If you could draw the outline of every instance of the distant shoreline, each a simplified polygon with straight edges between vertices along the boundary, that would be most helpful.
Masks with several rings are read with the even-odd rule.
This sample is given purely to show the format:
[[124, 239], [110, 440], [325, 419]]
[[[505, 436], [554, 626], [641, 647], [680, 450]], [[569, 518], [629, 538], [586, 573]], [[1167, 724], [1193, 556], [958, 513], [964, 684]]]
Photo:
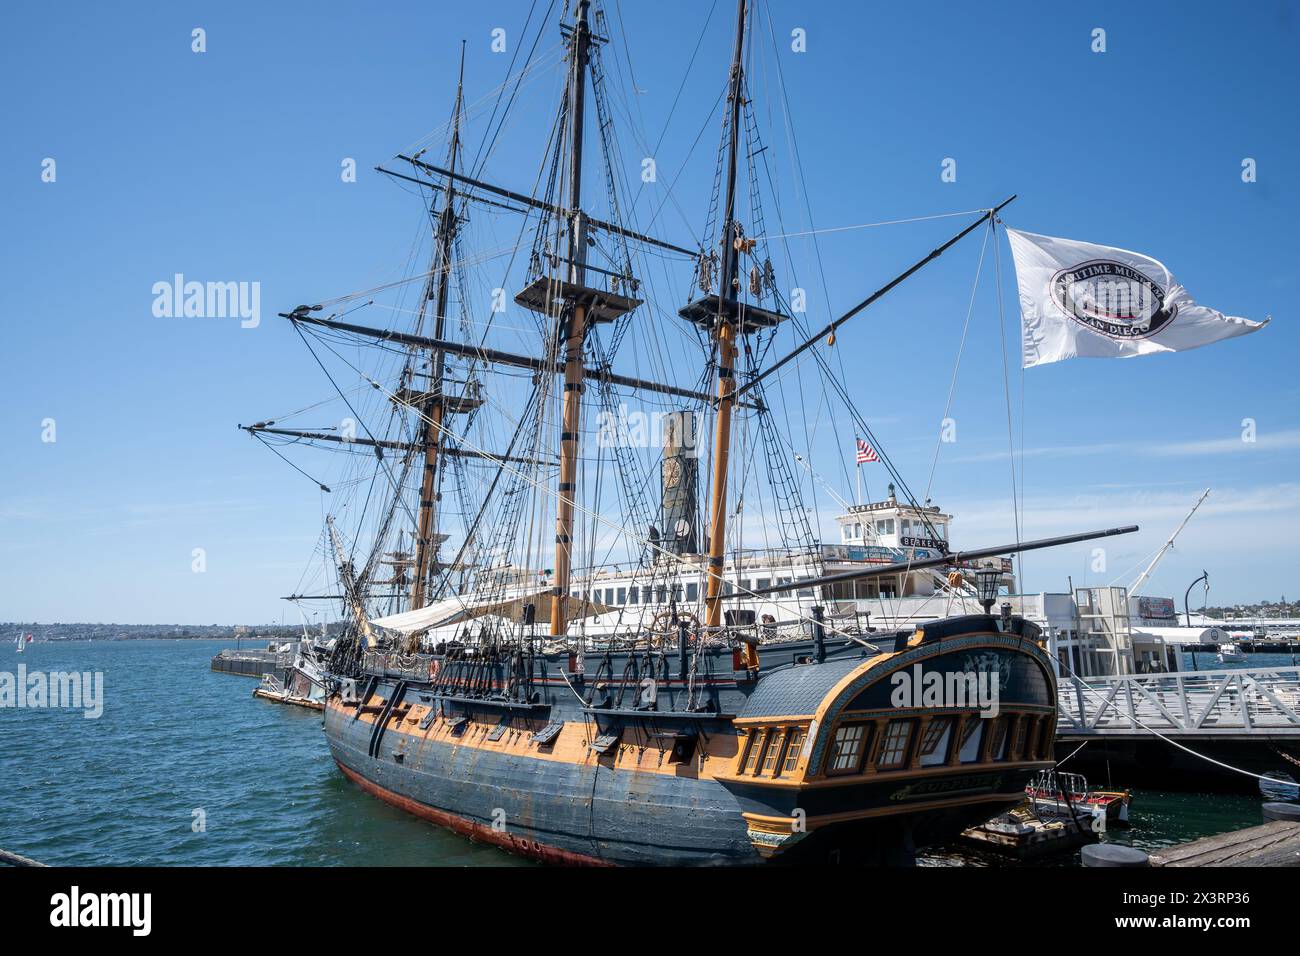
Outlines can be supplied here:
[[[247, 642], [251, 645], [276, 641], [301, 640], [305, 634], [301, 624], [262, 626], [232, 625], [228, 626], [163, 624], [155, 625], [60, 623], [38, 624], [30, 622], [1, 622], [0, 627], [0, 645], [13, 642], [18, 635], [32, 635], [32, 643], [95, 642], [117, 642], [143, 640]], [[336, 622], [328, 625], [328, 636], [342, 634], [343, 625]], [[309, 629], [312, 637], [320, 636], [320, 625]]]
[[[49, 637], [33, 639], [29, 645], [44, 644], [85, 643], [120, 643], [151, 640], [160, 641], [214, 641], [233, 642], [240, 640], [253, 644], [262, 643], [262, 638], [211, 636], [165, 636], [144, 635], [140, 636], [116, 637]], [[265, 639], [269, 641], [279, 640], [273, 637]]]

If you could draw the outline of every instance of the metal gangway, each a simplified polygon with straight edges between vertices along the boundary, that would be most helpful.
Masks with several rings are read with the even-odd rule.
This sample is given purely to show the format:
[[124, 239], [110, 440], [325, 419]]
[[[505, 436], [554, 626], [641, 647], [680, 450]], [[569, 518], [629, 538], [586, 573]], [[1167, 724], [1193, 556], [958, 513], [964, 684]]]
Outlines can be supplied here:
[[1152, 731], [1180, 738], [1253, 737], [1300, 738], [1300, 667], [1138, 674], [1084, 678], [1062, 675], [1058, 684], [1058, 740], [1149, 737]]

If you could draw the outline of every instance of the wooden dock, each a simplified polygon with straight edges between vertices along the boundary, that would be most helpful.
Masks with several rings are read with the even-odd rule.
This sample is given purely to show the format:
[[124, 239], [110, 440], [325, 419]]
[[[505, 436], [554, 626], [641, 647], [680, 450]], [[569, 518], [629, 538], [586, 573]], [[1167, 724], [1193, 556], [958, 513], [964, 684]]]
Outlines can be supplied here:
[[1150, 865], [1154, 867], [1222, 867], [1245, 866], [1300, 866], [1300, 822], [1285, 820], [1274, 820], [1261, 825], [1198, 840], [1190, 843], [1155, 851], [1150, 854]]

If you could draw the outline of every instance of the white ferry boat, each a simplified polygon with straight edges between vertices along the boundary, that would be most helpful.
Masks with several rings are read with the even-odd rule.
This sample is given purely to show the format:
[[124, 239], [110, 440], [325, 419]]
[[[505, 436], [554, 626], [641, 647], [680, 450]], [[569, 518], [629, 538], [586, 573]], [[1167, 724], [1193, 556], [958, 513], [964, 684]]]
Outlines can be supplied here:
[[[933, 559], [947, 553], [953, 517], [931, 503], [915, 507], [897, 498], [892, 483], [884, 500], [852, 505], [837, 518], [838, 540], [808, 549], [752, 549], [729, 552], [725, 558], [723, 593], [728, 596], [728, 620], [738, 626], [753, 625], [764, 642], [807, 638], [816, 607], [832, 633], [855, 635], [894, 630], [954, 615], [982, 610], [973, 577], [980, 568], [996, 569], [997, 588], [1015, 592], [1012, 560], [1008, 557], [919, 569], [748, 599], [749, 593], [838, 572]], [[665, 489], [661, 521], [676, 534], [658, 537], [674, 555], [671, 560], [602, 565], [599, 569], [574, 568], [570, 595], [574, 606], [569, 638], [616, 645], [648, 630], [675, 639], [679, 625], [698, 627], [703, 619], [708, 556], [695, 551], [691, 517], [677, 513], [670, 487]], [[425, 646], [471, 639], [479, 628], [508, 619], [521, 626], [543, 624], [554, 578], [550, 571], [505, 565], [493, 572], [499, 583], [491, 600], [478, 602], [456, 595], [419, 609], [379, 618], [371, 623], [402, 634], [422, 634]], [[675, 471], [667, 455], [665, 472]]]

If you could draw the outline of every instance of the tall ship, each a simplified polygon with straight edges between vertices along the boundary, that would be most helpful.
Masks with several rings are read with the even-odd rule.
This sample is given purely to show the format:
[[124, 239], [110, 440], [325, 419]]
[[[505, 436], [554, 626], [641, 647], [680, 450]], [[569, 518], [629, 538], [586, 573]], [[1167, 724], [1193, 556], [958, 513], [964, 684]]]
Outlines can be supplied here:
[[[449, 123], [381, 171], [415, 194], [427, 219], [421, 263], [400, 281], [282, 312], [330, 383], [324, 402], [244, 428], [307, 476], [316, 471], [295, 449], [312, 444], [345, 456], [345, 477], [320, 485], [326, 518], [317, 547], [321, 588], [303, 587], [290, 598], [342, 606], [350, 626], [329, 657], [323, 727], [337, 768], [366, 793], [438, 825], [544, 862], [641, 865], [726, 864], [844, 860], [907, 861], [916, 847], [945, 839], [1018, 803], [1033, 775], [1051, 766], [1058, 692], [1040, 629], [997, 600], [1012, 585], [1013, 553], [1129, 528], [959, 552], [948, 547], [948, 515], [912, 494], [851, 400], [844, 363], [826, 355], [839, 325], [998, 213], [991, 208], [915, 267], [821, 331], [786, 296], [775, 262], [790, 258], [751, 79], [759, 17], [739, 0], [713, 114], [722, 127], [708, 208], [675, 210], [700, 238], [689, 244], [663, 239], [659, 213], [642, 220], [621, 147], [630, 91], [605, 66], [621, 54], [600, 4], [578, 0], [550, 51], [538, 42], [497, 91], [467, 104], [461, 77]], [[870, 438], [893, 482], [885, 499], [845, 506], [833, 541], [820, 541], [800, 450], [812, 444], [811, 394], [838, 405], [841, 427]], [[493, 183], [484, 174], [521, 91], [546, 74], [556, 78], [559, 97], [532, 186]], [[952, 598], [968, 611], [902, 627], [891, 602]], [[336, 425], [307, 427], [327, 404], [340, 412]], [[484, 119], [481, 141], [467, 145], [470, 124]]]

